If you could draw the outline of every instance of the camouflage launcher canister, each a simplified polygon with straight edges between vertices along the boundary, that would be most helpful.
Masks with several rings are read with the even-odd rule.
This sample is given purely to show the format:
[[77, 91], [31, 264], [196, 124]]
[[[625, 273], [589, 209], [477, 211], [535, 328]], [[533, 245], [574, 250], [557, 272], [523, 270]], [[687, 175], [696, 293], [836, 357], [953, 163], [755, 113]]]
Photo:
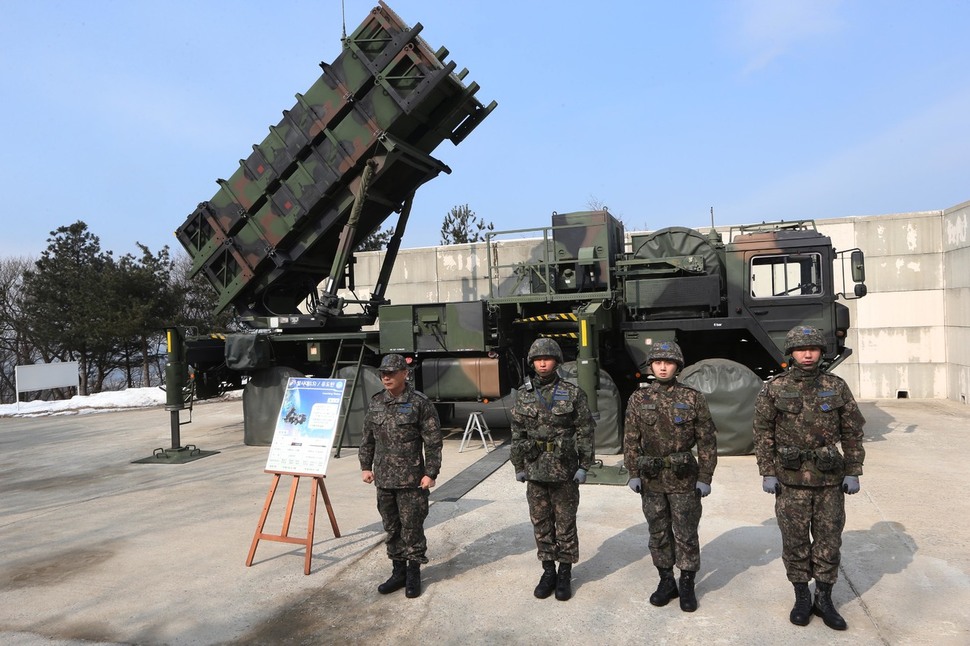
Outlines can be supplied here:
[[443, 63], [449, 52], [443, 48], [433, 52], [419, 35], [423, 26], [408, 27], [382, 1], [343, 43], [343, 51], [332, 64], [321, 63], [323, 74], [282, 117], [228, 180], [218, 179], [219, 190], [209, 201], [201, 203], [175, 233], [192, 258], [192, 275], [202, 272], [217, 291], [219, 312], [234, 304], [241, 315], [291, 314], [327, 275], [337, 248], [339, 231], [348, 220], [365, 165], [372, 159], [377, 165], [367, 189], [368, 197], [357, 225], [355, 245], [367, 237], [423, 183], [451, 169], [429, 155], [445, 138], [457, 145], [493, 110], [496, 102], [483, 106], [475, 97], [478, 84], [463, 85], [465, 70], [455, 74], [455, 62]]

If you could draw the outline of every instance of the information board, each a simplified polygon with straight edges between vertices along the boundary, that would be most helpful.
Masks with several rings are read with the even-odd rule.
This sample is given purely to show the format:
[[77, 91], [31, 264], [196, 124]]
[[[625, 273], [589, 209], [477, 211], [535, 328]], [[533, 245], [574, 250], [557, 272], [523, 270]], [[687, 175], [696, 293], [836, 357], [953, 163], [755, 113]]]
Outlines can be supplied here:
[[265, 471], [298, 475], [325, 476], [330, 455], [335, 439], [336, 429], [346, 384], [346, 379], [327, 379], [291, 377], [288, 381], [278, 417]]

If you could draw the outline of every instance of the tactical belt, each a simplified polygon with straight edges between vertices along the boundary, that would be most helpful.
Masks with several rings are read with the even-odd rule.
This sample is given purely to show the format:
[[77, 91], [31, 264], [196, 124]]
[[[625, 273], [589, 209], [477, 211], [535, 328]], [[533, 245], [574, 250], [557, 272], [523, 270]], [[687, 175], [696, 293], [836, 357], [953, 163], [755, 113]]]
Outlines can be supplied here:
[[780, 446], [778, 451], [783, 467], [790, 470], [800, 469], [805, 462], [814, 462], [819, 471], [829, 471], [835, 468], [840, 457], [837, 448], [833, 445], [828, 445], [815, 449], [803, 449], [793, 446]]
[[535, 440], [535, 445], [541, 450], [547, 452], [554, 452], [556, 448], [555, 441]]

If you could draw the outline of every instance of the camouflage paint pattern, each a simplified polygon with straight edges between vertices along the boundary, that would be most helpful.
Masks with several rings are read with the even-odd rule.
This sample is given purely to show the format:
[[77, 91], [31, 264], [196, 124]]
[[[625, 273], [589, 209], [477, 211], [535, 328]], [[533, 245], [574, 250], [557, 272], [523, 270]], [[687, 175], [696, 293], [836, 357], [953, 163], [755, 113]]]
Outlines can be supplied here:
[[552, 218], [553, 228], [552, 232], [555, 249], [554, 261], [562, 263], [558, 268], [557, 291], [597, 291], [611, 288], [613, 260], [624, 250], [624, 229], [622, 223], [605, 210], [600, 211], [554, 214]]
[[552, 379], [544, 384], [535, 379], [532, 390], [523, 385], [516, 392], [515, 402], [511, 411], [512, 431], [511, 460], [516, 472], [526, 471], [529, 481], [550, 482], [569, 482], [579, 468], [589, 469], [594, 459], [592, 441], [594, 425], [585, 392], [554, 374]]
[[775, 500], [775, 512], [782, 538], [782, 558], [788, 580], [794, 583], [808, 582], [813, 578], [820, 582], [833, 584], [837, 581], [843, 530], [845, 523], [844, 494], [838, 486], [819, 487], [784, 487]]
[[377, 506], [386, 535], [385, 542], [387, 556], [392, 560], [412, 560], [423, 564], [429, 562], [426, 556], [427, 546], [424, 525], [429, 509], [429, 491], [424, 489], [385, 489], [377, 487]]
[[[444, 64], [419, 36], [421, 25], [410, 28], [382, 2], [344, 42], [344, 50], [332, 64], [322, 64], [323, 74], [305, 94], [296, 94], [297, 102], [244, 161], [229, 180], [218, 180], [219, 190], [211, 200], [201, 203], [175, 233], [193, 260], [193, 273], [202, 272], [219, 293], [219, 312], [233, 304], [243, 314], [296, 313], [296, 308], [326, 275], [331, 266], [320, 258], [333, 258], [339, 230], [348, 219], [364, 162], [375, 157], [379, 163], [356, 234], [355, 245], [368, 236], [421, 184], [450, 169], [429, 155], [445, 138], [458, 145], [495, 107], [494, 102], [485, 107], [474, 97], [478, 84], [465, 85], [454, 72], [455, 62]], [[270, 303], [263, 296], [272, 291], [274, 302]]]
[[[674, 380], [666, 384], [654, 380], [634, 392], [627, 404], [624, 427], [624, 465], [632, 478], [641, 477], [644, 491], [660, 493], [693, 493], [697, 481], [711, 484], [717, 463], [716, 432], [706, 399], [701, 392]], [[671, 454], [685, 454], [686, 463], [680, 476], [671, 460]], [[690, 452], [696, 447], [697, 458]]]
[[579, 544], [576, 518], [580, 499], [579, 484], [570, 480], [566, 482], [527, 482], [527, 500], [537, 548], [537, 558], [541, 561], [556, 561], [568, 563], [577, 563], [579, 556]]
[[659, 568], [670, 568], [676, 565], [680, 570], [697, 572], [700, 568], [700, 552], [698, 528], [702, 512], [701, 499], [693, 491], [689, 493], [666, 493], [641, 491], [641, 509], [648, 524], [649, 537], [648, 544], [653, 564]]
[[498, 359], [470, 357], [444, 358], [432, 358], [423, 359], [419, 367], [421, 390], [435, 401], [470, 401], [497, 400], [502, 397], [502, 383]]
[[768, 382], [759, 395], [755, 406], [754, 429], [755, 451], [760, 475], [778, 477], [782, 489], [776, 497], [775, 508], [783, 544], [783, 559], [788, 579], [793, 582], [806, 582], [813, 578], [824, 583], [834, 583], [838, 574], [842, 531], [845, 523], [844, 496], [840, 486], [845, 475], [861, 475], [865, 454], [862, 443], [865, 420], [845, 382], [837, 376], [822, 372], [817, 368], [808, 371], [796, 366]]
[[[844, 475], [861, 476], [865, 454], [863, 443], [863, 428], [865, 420], [849, 388], [840, 377], [817, 370], [807, 372], [798, 367], [793, 367], [766, 384], [756, 400], [753, 432], [759, 473], [763, 476], [776, 476], [782, 485], [808, 486], [812, 487], [841, 485]], [[831, 457], [831, 466], [822, 463], [827, 457]], [[785, 459], [785, 452], [792, 454]]]
[[427, 397], [407, 384], [403, 393], [395, 398], [385, 390], [372, 396], [365, 418], [361, 442], [358, 453], [361, 470], [374, 471], [375, 485], [380, 488], [417, 488], [425, 474], [435, 480], [441, 469], [442, 434], [439, 419], [435, 407]]
[[388, 557], [397, 560], [408, 559], [426, 563], [426, 542], [423, 525], [428, 513], [428, 491], [420, 488], [420, 481], [426, 475], [436, 480], [441, 468], [442, 434], [436, 409], [427, 397], [406, 383], [403, 393], [396, 397], [384, 390], [372, 396], [364, 421], [358, 456], [361, 470], [373, 471], [377, 494], [377, 504], [387, 536], [385, 541]]
[[532, 389], [523, 386], [518, 389], [511, 413], [512, 421], [511, 461], [517, 473], [525, 471], [527, 479], [527, 499], [536, 542], [538, 559], [574, 563], [578, 561], [579, 550], [576, 517], [579, 501], [579, 486], [573, 479], [579, 467], [588, 471], [594, 460], [593, 443], [594, 423], [583, 390], [553, 374], [542, 383], [537, 378]]
[[[698, 481], [711, 484], [717, 461], [716, 432], [706, 399], [702, 393], [673, 379], [666, 383], [654, 381], [634, 392], [627, 405], [623, 440], [624, 464], [632, 478], [640, 478], [642, 510], [649, 529], [649, 547], [654, 565], [667, 568], [677, 565], [681, 570], [698, 571], [701, 564], [698, 531], [702, 510], [701, 500], [695, 489]], [[669, 354], [672, 341], [653, 344], [659, 354]], [[697, 457], [691, 452], [696, 447]]]

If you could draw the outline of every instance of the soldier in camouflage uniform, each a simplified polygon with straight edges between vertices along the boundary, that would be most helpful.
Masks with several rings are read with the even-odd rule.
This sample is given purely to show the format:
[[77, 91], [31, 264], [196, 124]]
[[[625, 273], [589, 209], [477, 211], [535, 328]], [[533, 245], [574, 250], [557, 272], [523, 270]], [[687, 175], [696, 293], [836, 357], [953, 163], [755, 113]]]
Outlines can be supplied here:
[[537, 374], [535, 382], [528, 380], [518, 389], [511, 413], [512, 421], [511, 459], [518, 482], [527, 482], [527, 499], [536, 542], [538, 559], [542, 562], [543, 573], [533, 593], [538, 598], [547, 598], [554, 590], [557, 599], [564, 601], [571, 598], [571, 567], [578, 561], [579, 549], [576, 518], [579, 502], [579, 485], [585, 482], [587, 472], [594, 460], [593, 441], [594, 424], [584, 391], [559, 377], [556, 369], [563, 359], [560, 346], [553, 339], [541, 338], [532, 343], [527, 359]]
[[[791, 368], [768, 382], [757, 398], [754, 420], [755, 451], [764, 491], [775, 495], [775, 511], [783, 542], [782, 556], [789, 581], [793, 584], [796, 598], [789, 620], [799, 626], [807, 625], [813, 613], [822, 617], [826, 626], [843, 631], [848, 627], [832, 603], [831, 592], [838, 575], [842, 532], [845, 524], [844, 495], [858, 493], [865, 452], [862, 446], [864, 419], [846, 383], [837, 376], [821, 371], [819, 366], [826, 342], [817, 328], [796, 325], [786, 336], [786, 353], [793, 357]], [[807, 584], [813, 577], [816, 583], [814, 604]]]
[[438, 414], [430, 400], [407, 382], [408, 369], [404, 358], [396, 353], [383, 357], [379, 369], [385, 390], [372, 396], [363, 424], [362, 438], [358, 453], [363, 483], [376, 483], [378, 508], [386, 534], [387, 555], [392, 561], [392, 576], [377, 588], [384, 595], [404, 587], [407, 598], [414, 598], [421, 594], [420, 565], [427, 562], [426, 552], [427, 544], [423, 526], [429, 510], [429, 489], [434, 486], [441, 467], [442, 435]]
[[[653, 562], [660, 574], [660, 584], [649, 600], [654, 606], [665, 606], [670, 600], [679, 596], [681, 610], [692, 613], [698, 606], [693, 582], [700, 565], [700, 551], [698, 529], [702, 511], [701, 498], [710, 494], [713, 474], [717, 464], [716, 431], [705, 396], [700, 392], [677, 381], [676, 375], [684, 366], [682, 351], [673, 340], [653, 343], [648, 360], [655, 380], [635, 391], [628, 401], [624, 431], [624, 463], [631, 476], [628, 486], [641, 495], [642, 509], [649, 528], [649, 546]], [[673, 577], [674, 564], [681, 570], [679, 584]], [[691, 450], [696, 446], [697, 458]]]

